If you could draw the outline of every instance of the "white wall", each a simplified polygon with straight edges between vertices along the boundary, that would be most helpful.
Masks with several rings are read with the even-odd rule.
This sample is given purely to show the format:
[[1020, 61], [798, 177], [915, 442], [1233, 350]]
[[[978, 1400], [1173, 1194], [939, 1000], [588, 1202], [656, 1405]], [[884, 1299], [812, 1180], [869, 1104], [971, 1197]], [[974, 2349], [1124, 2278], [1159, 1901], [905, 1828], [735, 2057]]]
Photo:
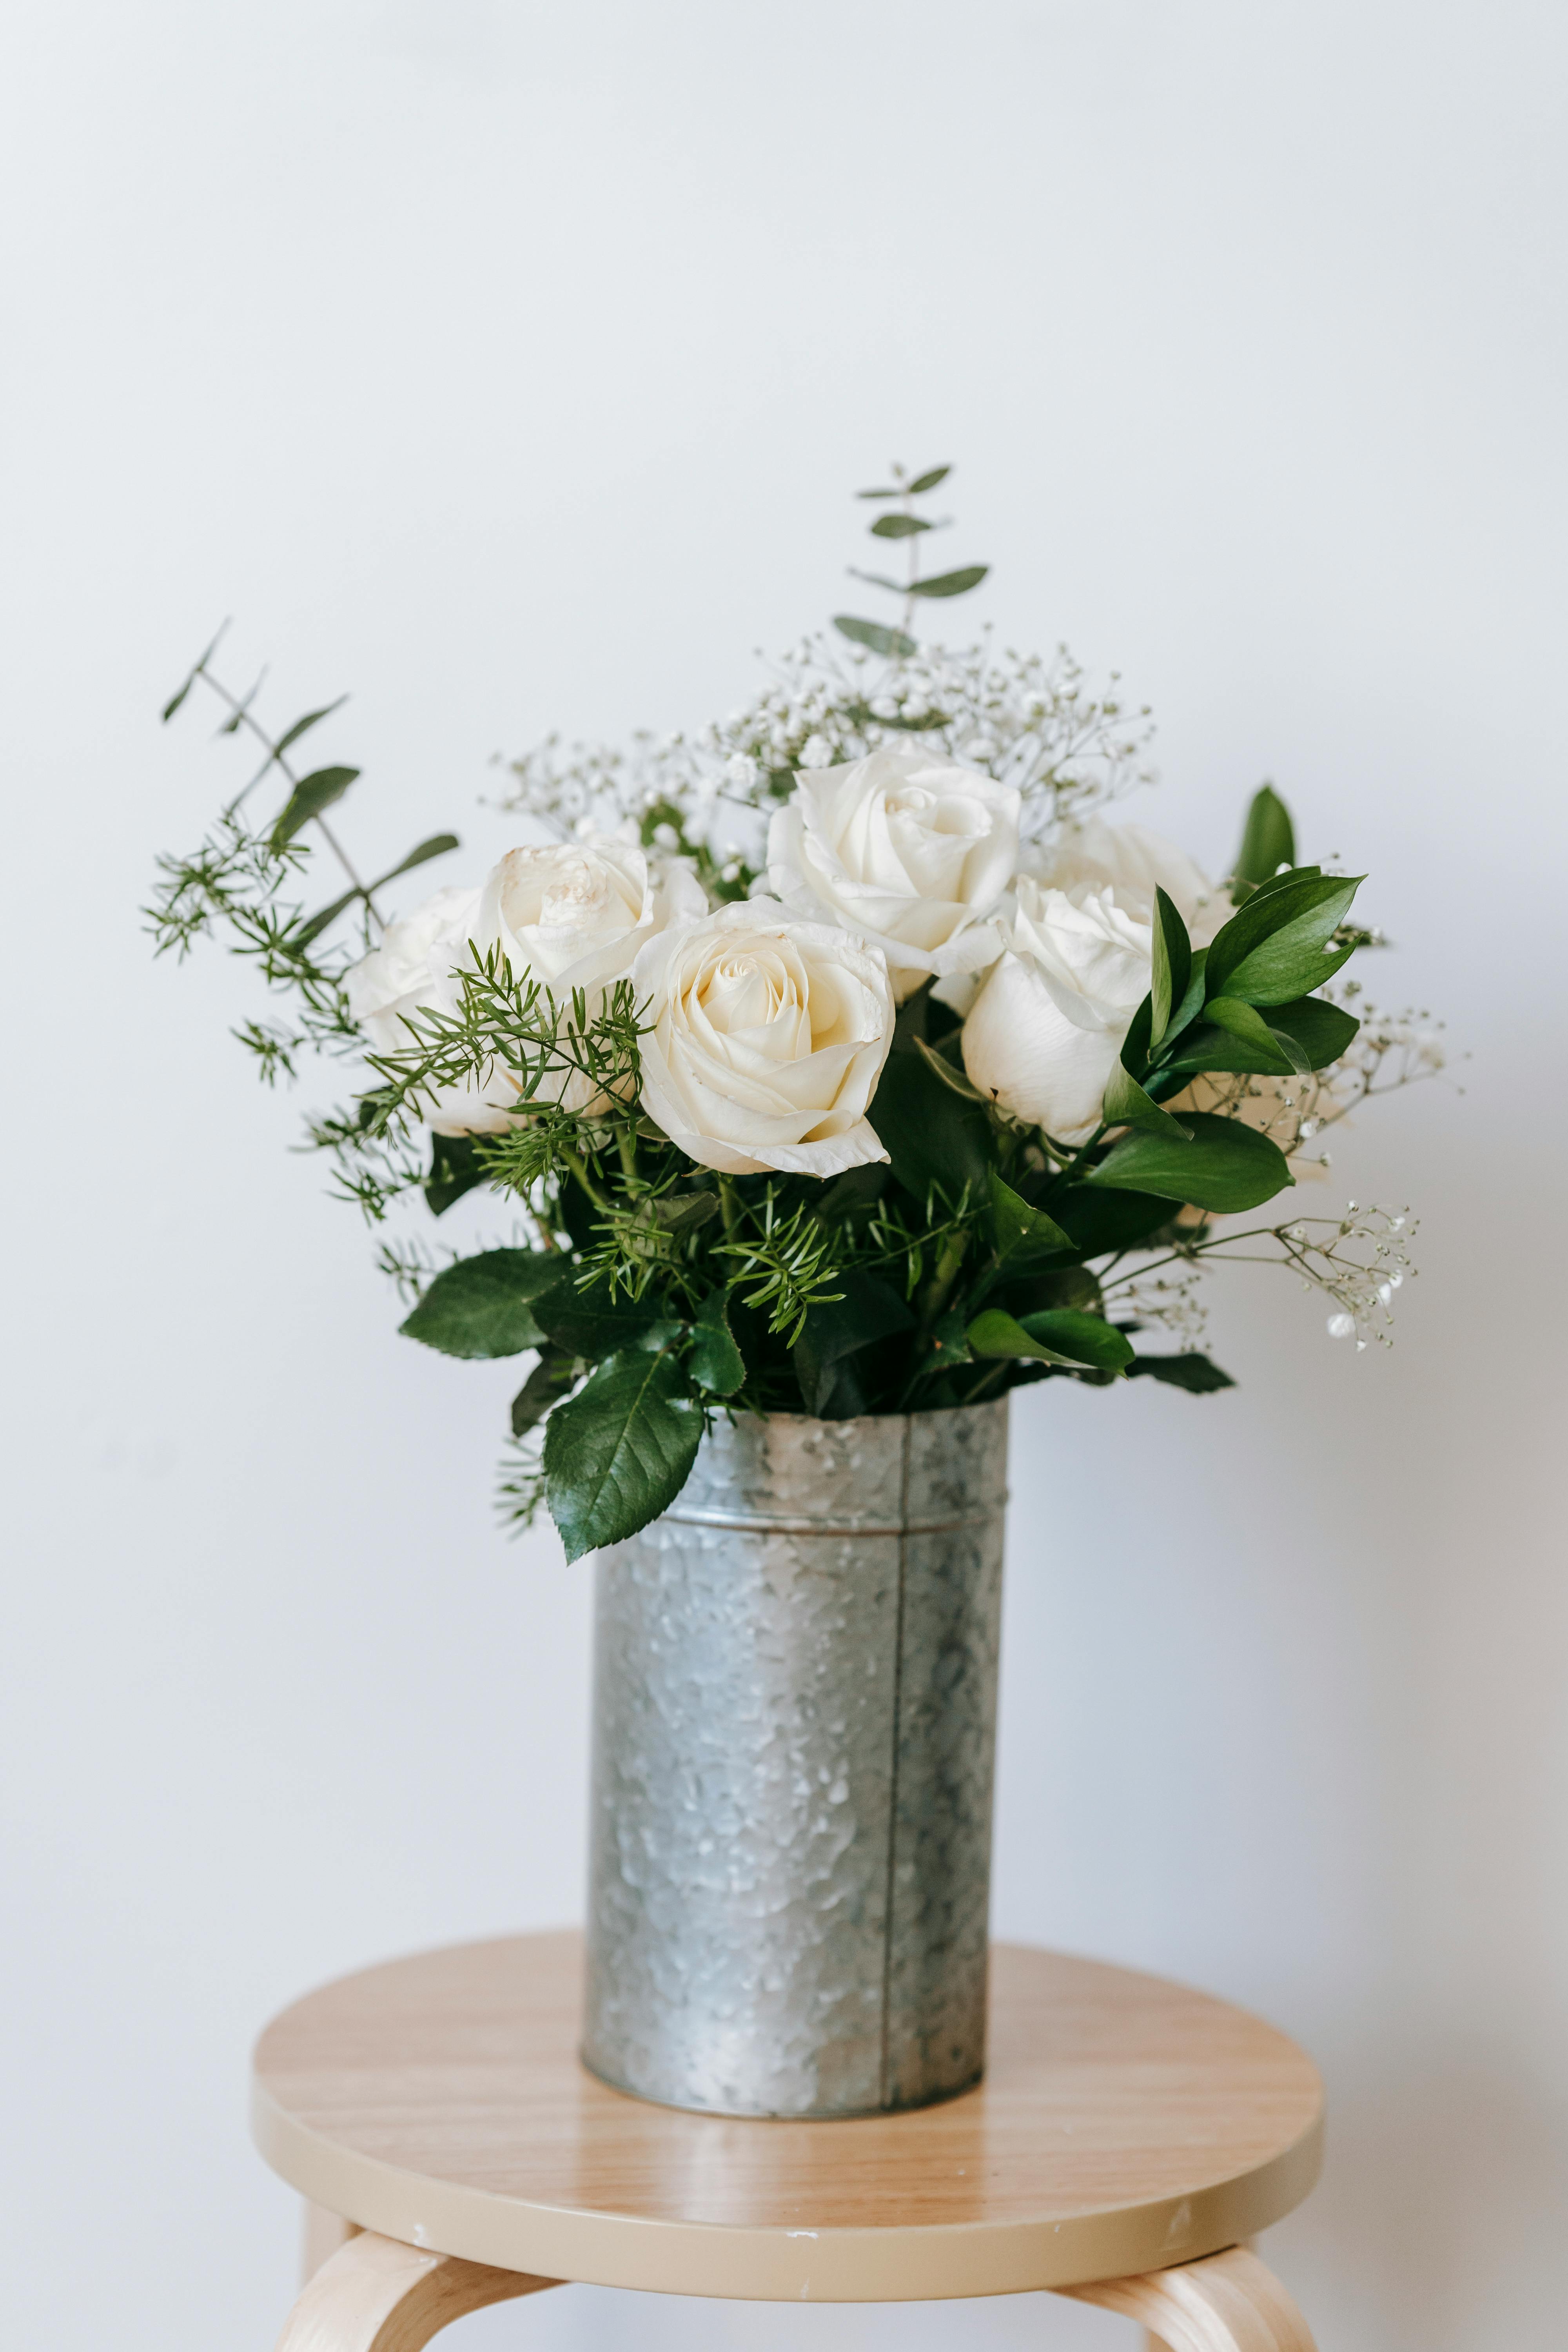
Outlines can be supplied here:
[[[996, 565], [983, 603], [1010, 639], [1071, 642], [1157, 706], [1165, 785], [1142, 814], [1223, 864], [1246, 793], [1270, 772], [1300, 809], [1306, 847], [1369, 867], [1368, 906], [1400, 942], [1384, 992], [1447, 1012], [1470, 1066], [1360, 1120], [1335, 1172], [1357, 1197], [1415, 1202], [1424, 1259], [1391, 1358], [1333, 1349], [1318, 1306], [1262, 1274], [1216, 1285], [1215, 1352], [1245, 1382], [1234, 1398], [1034, 1393], [1019, 1407], [999, 1821], [998, 1926], [1189, 1977], [1268, 2011], [1321, 2055], [1334, 2114], [1327, 2179], [1269, 2248], [1334, 2352], [1542, 2352], [1558, 2342], [1568, 2144], [1562, 1477], [1563, 401], [1563, 17], [1531, 2], [796, 0], [795, 5], [382, 0], [11, 0], [4, 38], [7, 1109], [5, 1995], [6, 2305], [18, 2347], [266, 2346], [292, 2290], [294, 2204], [247, 2146], [242, 2091], [252, 2030], [311, 1981], [406, 1947], [574, 1916], [580, 1904], [586, 1662], [584, 1583], [547, 1537], [510, 1548], [489, 1502], [508, 1367], [456, 1367], [402, 1342], [365, 1234], [289, 1146], [301, 1104], [260, 1093], [224, 1030], [253, 1000], [221, 960], [153, 968], [136, 915], [154, 849], [194, 839], [234, 766], [195, 718], [161, 735], [156, 706], [225, 612], [238, 667], [271, 662], [279, 716], [353, 688], [324, 748], [367, 769], [347, 824], [371, 860], [448, 821], [487, 848], [486, 758], [558, 724], [612, 734], [732, 708], [772, 646], [836, 607], [858, 541], [846, 493], [897, 457], [953, 461], [963, 552]], [[1037, 2297], [947, 2313], [684, 2307], [583, 2291], [469, 2322], [474, 2347], [1118, 2347], [1124, 2324]]]

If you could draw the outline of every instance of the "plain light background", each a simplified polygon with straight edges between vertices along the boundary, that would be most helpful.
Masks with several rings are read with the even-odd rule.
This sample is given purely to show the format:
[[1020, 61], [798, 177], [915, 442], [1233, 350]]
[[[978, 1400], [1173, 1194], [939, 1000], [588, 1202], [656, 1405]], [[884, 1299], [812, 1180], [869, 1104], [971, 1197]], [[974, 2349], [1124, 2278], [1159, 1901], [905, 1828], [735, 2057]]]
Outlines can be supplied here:
[[[1016, 1412], [994, 1917], [1001, 1930], [1204, 1982], [1268, 2012], [1324, 2064], [1333, 2118], [1325, 2180], [1266, 2248], [1331, 2352], [1545, 2352], [1562, 2340], [1568, 2079], [1563, 1550], [1563, 68], [1560, 10], [1517, 0], [10, 0], [1, 85], [7, 1132], [3, 2064], [9, 2338], [28, 2352], [266, 2347], [294, 2283], [297, 2214], [243, 2120], [251, 2034], [321, 1978], [426, 1943], [579, 1916], [587, 1695], [586, 1582], [549, 1536], [509, 1544], [489, 1501], [510, 1366], [455, 1366], [403, 1340], [356, 1215], [288, 1153], [324, 1081], [268, 1097], [224, 1034], [257, 1005], [246, 975], [211, 952], [183, 971], [150, 963], [138, 911], [157, 849], [196, 838], [237, 770], [195, 705], [166, 735], [155, 714], [225, 614], [279, 720], [348, 688], [353, 699], [316, 740], [365, 768], [344, 828], [373, 865], [447, 824], [477, 873], [507, 834], [487, 762], [555, 727], [613, 736], [702, 720], [745, 698], [776, 649], [844, 601], [844, 566], [864, 559], [850, 493], [893, 457], [951, 461], [953, 561], [990, 560], [994, 581], [963, 610], [1013, 642], [1067, 639], [1161, 719], [1163, 785], [1129, 811], [1222, 868], [1247, 795], [1271, 774], [1298, 811], [1304, 855], [1342, 853], [1397, 945], [1369, 976], [1382, 1000], [1445, 1013], [1471, 1059], [1363, 1118], [1336, 1151], [1332, 1199], [1411, 1202], [1424, 1220], [1396, 1346], [1358, 1358], [1328, 1341], [1318, 1300], [1244, 1270], [1215, 1280], [1214, 1344], [1238, 1391], [1215, 1401], [1050, 1389]], [[681, 2305], [574, 2290], [465, 2324], [475, 2348], [1130, 2346], [1125, 2323], [1037, 2296], [963, 2308], [795, 2309]]]

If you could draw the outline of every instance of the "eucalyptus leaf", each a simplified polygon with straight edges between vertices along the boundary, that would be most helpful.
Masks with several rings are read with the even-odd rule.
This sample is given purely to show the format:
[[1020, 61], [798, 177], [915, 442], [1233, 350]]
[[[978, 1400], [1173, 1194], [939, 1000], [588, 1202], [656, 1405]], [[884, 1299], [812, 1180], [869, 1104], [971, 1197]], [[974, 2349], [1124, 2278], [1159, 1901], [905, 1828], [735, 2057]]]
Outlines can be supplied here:
[[282, 848], [304, 824], [317, 817], [343, 796], [362, 771], [353, 767], [329, 767], [311, 772], [298, 782], [272, 827], [269, 845], [274, 852]]
[[1082, 1180], [1087, 1186], [1130, 1190], [1220, 1213], [1242, 1211], [1258, 1206], [1294, 1182], [1284, 1157], [1273, 1141], [1238, 1119], [1192, 1111], [1184, 1117], [1192, 1130], [1191, 1141], [1182, 1141], [1138, 1129], [1122, 1137]]
[[703, 1432], [702, 1412], [688, 1391], [683, 1371], [669, 1353], [638, 1353], [609, 1359], [593, 1373], [576, 1396], [555, 1407], [546, 1425], [543, 1456], [548, 1507], [565, 1545], [568, 1561], [635, 1534], [672, 1503], [689, 1475]]
[[931, 523], [914, 516], [903, 514], [889, 514], [879, 517], [869, 528], [873, 535], [891, 540], [907, 538], [934, 528]]
[[275, 747], [274, 756], [279, 757], [307, 732], [344, 705], [349, 698], [344, 694], [330, 704], [307, 713], [291, 724], [279, 740]]
[[396, 865], [379, 877], [369, 887], [374, 890], [433, 859], [460, 847], [459, 836], [449, 833], [443, 833], [427, 838], [414, 848]]
[[943, 465], [928, 470], [910, 482], [909, 488], [910, 495], [921, 495], [937, 488], [952, 471], [951, 466]]
[[847, 568], [849, 575], [866, 583], [874, 585], [901, 596], [907, 593], [906, 584], [883, 575], [870, 573], [852, 566]]
[[351, 905], [366, 895], [356, 887], [347, 891], [304, 921], [289, 934], [289, 945], [298, 949], [307, 948]]
[[449, 1355], [468, 1360], [503, 1358], [542, 1345], [547, 1335], [535, 1317], [534, 1307], [542, 1293], [562, 1279], [560, 1255], [503, 1247], [458, 1261], [436, 1276], [400, 1328], [403, 1334]]
[[917, 642], [904, 633], [878, 622], [848, 615], [834, 615], [833, 625], [842, 635], [880, 655], [902, 659], [911, 657], [917, 650]]
[[983, 564], [964, 567], [909, 584], [904, 593], [921, 597], [948, 598], [967, 593], [980, 584], [988, 574], [990, 566]]
[[690, 1374], [701, 1388], [713, 1394], [729, 1397], [741, 1388], [745, 1377], [745, 1364], [728, 1322], [728, 1291], [721, 1286], [710, 1292], [699, 1309], [691, 1331], [691, 1346], [688, 1360]]

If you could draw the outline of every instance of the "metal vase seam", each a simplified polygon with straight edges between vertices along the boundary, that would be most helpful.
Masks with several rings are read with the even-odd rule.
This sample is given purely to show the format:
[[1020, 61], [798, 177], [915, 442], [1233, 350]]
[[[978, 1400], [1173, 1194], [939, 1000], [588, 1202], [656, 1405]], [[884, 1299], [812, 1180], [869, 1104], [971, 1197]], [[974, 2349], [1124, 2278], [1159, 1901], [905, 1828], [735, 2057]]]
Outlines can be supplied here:
[[952, 1411], [828, 1423], [794, 1414], [741, 1417], [712, 1428], [672, 1510], [598, 1557], [584, 2063], [615, 2086], [665, 2105], [737, 2116], [840, 2116], [919, 2106], [968, 2089], [984, 2072], [988, 1902], [1007, 1424], [1006, 1399]]

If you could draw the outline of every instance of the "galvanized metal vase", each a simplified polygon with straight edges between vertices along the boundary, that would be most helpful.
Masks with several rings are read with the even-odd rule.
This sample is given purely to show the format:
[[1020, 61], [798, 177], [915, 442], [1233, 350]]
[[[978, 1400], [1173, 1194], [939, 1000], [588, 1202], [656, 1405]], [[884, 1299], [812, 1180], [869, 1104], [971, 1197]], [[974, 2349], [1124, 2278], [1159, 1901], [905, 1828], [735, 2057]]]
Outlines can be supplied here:
[[705, 1439], [690, 1478], [669, 1513], [598, 1558], [585, 2063], [611, 2084], [666, 2105], [740, 2116], [841, 2116], [921, 2105], [967, 2089], [984, 2072], [990, 1844], [1007, 1423], [1005, 1400], [955, 1411], [829, 1422], [787, 1413], [721, 1424]]

